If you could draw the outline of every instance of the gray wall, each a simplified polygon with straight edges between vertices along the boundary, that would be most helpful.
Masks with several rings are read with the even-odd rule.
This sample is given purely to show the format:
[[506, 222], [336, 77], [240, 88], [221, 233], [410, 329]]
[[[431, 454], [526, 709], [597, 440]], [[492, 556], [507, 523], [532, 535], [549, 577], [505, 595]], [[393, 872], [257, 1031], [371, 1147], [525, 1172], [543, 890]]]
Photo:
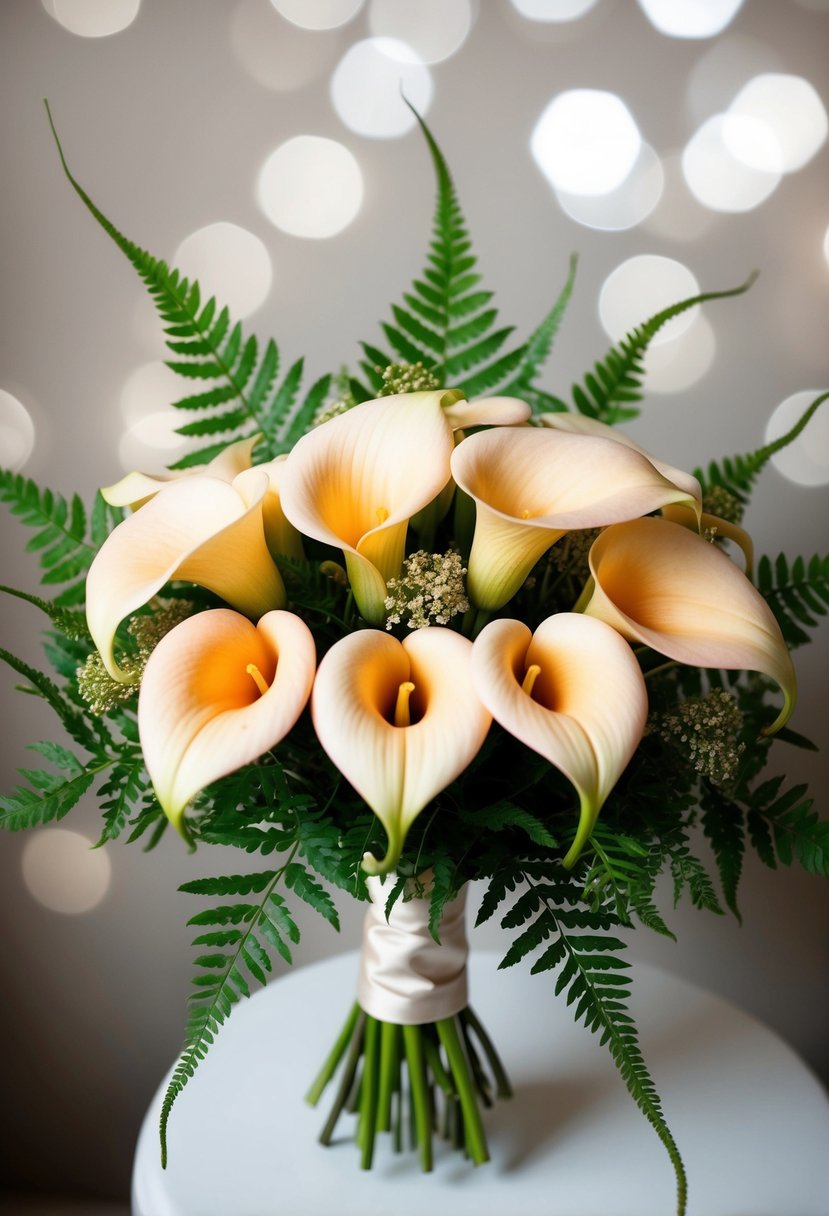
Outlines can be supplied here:
[[[118, 476], [119, 394], [130, 371], [161, 356], [141, 286], [63, 181], [40, 100], [49, 97], [71, 164], [102, 207], [132, 239], [168, 258], [189, 232], [220, 219], [240, 224], [264, 240], [276, 265], [273, 290], [246, 328], [278, 339], [287, 360], [306, 352], [311, 376], [355, 358], [359, 338], [377, 339], [376, 322], [420, 268], [431, 217], [432, 175], [420, 138], [370, 139], [347, 130], [331, 105], [327, 78], [349, 45], [368, 35], [366, 12], [332, 33], [299, 33], [260, 0], [245, 0], [292, 50], [292, 61], [317, 64], [306, 83], [282, 92], [257, 84], [231, 49], [231, 26], [239, 5], [218, 0], [146, 0], [134, 24], [110, 38], [83, 38], [64, 30], [36, 0], [4, 0], [0, 8], [0, 111], [2, 123], [0, 386], [23, 401], [35, 421], [37, 443], [23, 471], [57, 490], [90, 493]], [[703, 119], [720, 109], [743, 80], [760, 71], [795, 73], [811, 81], [828, 105], [829, 7], [814, 0], [747, 0], [730, 26], [716, 38], [680, 40], [657, 33], [634, 0], [601, 0], [586, 18], [563, 26], [524, 21], [506, 0], [482, 0], [469, 38], [454, 57], [433, 67], [434, 95], [428, 118], [451, 163], [489, 285], [496, 287], [503, 317], [526, 332], [557, 293], [572, 249], [582, 253], [578, 285], [546, 384], [561, 394], [609, 346], [595, 308], [600, 287], [612, 269], [633, 254], [656, 253], [684, 261], [706, 289], [735, 285], [758, 267], [762, 277], [747, 298], [707, 308], [718, 349], [709, 371], [682, 394], [652, 393], [631, 433], [680, 467], [759, 446], [769, 414], [790, 392], [826, 386], [829, 266], [821, 250], [829, 219], [827, 145], [755, 210], [737, 214], [706, 212], [678, 184], [651, 219], [627, 231], [597, 231], [567, 218], [529, 154], [529, 136], [537, 116], [556, 92], [579, 86], [610, 89], [625, 97], [650, 145], [663, 157], [682, 148]], [[189, 977], [188, 899], [175, 889], [188, 878], [257, 863], [206, 851], [192, 858], [171, 838], [149, 859], [135, 846], [111, 845], [112, 884], [104, 901], [87, 915], [59, 915], [33, 900], [20, 875], [24, 838], [0, 839], [3, 999], [0, 1005], [6, 1171], [11, 1186], [117, 1196], [127, 1189], [133, 1143], [143, 1108], [179, 1046]], [[737, 1001], [785, 1035], [824, 1078], [829, 1078], [825, 1028], [829, 1007], [829, 890], [799, 871], [772, 874], [749, 862], [742, 899], [745, 927], [685, 908], [676, 912], [677, 946], [636, 934], [634, 951]], [[332, 240], [308, 241], [280, 233], [258, 210], [251, 183], [266, 152], [298, 133], [322, 134], [347, 144], [361, 164], [367, 192], [356, 222]], [[796, 486], [770, 467], [761, 481], [748, 523], [762, 551], [825, 552], [829, 488]], [[46, 708], [13, 692], [14, 676], [4, 673], [3, 789], [11, 786], [30, 739], [55, 737]], [[793, 726], [825, 743], [828, 630], [823, 625], [812, 648], [796, 654], [802, 697]], [[23, 530], [5, 516], [2, 581], [36, 591], [37, 573]], [[345, 906], [343, 935], [305, 919], [301, 964], [356, 944], [359, 917]], [[37, 663], [39, 620], [16, 604], [3, 602], [3, 643]], [[778, 770], [812, 783], [820, 808], [826, 807], [826, 759], [779, 747]], [[98, 810], [88, 800], [61, 825], [96, 838]], [[475, 940], [497, 945], [494, 929]], [[665, 235], [680, 215], [684, 230]]]

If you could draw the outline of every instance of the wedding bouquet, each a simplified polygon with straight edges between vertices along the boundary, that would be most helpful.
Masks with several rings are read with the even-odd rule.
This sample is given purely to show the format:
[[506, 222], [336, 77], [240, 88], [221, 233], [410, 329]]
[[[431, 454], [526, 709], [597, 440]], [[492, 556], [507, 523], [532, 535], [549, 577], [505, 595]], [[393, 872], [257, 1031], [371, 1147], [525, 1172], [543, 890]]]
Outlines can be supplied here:
[[[689, 474], [647, 453], [614, 426], [638, 414], [645, 351], [662, 326], [687, 308], [747, 289], [706, 293], [663, 310], [614, 346], [564, 402], [537, 383], [574, 285], [575, 261], [555, 305], [527, 340], [512, 348], [481, 279], [449, 170], [429, 130], [421, 123], [437, 175], [437, 203], [426, 268], [383, 329], [386, 349], [366, 343], [356, 372], [325, 376], [303, 392], [301, 359], [282, 371], [276, 343], [261, 348], [212, 298], [120, 234], [62, 164], [75, 191], [139, 273], [160, 312], [174, 369], [198, 388], [180, 401], [182, 435], [208, 441], [162, 474], [132, 473], [100, 492], [91, 511], [10, 472], [2, 475], [0, 495], [29, 527], [53, 600], [5, 587], [49, 616], [49, 676], [3, 650], [3, 659], [54, 709], [72, 742], [33, 744], [50, 768], [22, 771], [26, 782], [0, 803], [0, 820], [12, 830], [61, 819], [93, 785], [103, 810], [102, 844], [122, 835], [154, 845], [171, 823], [191, 848], [219, 844], [267, 857], [261, 870], [187, 882], [181, 889], [211, 901], [194, 916], [197, 973], [184, 1046], [162, 1106], [162, 1157], [171, 1109], [236, 1002], [268, 979], [274, 951], [288, 961], [299, 937], [289, 900], [302, 899], [338, 928], [332, 886], [369, 905], [356, 1001], [308, 1097], [315, 1103], [339, 1069], [341, 1077], [323, 1141], [344, 1109], [356, 1110], [362, 1166], [370, 1167], [377, 1132], [391, 1131], [399, 1148], [406, 1123], [426, 1170], [436, 1130], [481, 1164], [488, 1156], [480, 1106], [511, 1091], [496, 1050], [468, 1002], [464, 897], [470, 880], [486, 883], [477, 923], [496, 915], [515, 935], [501, 966], [531, 961], [609, 1049], [630, 1093], [669, 1151], [684, 1211], [686, 1175], [627, 1011], [630, 979], [618, 930], [636, 923], [672, 937], [653, 894], [661, 874], [699, 908], [734, 911], [742, 857], [748, 843], [769, 867], [798, 860], [809, 871], [829, 874], [829, 826], [817, 818], [803, 787], [761, 777], [773, 738], [811, 747], [786, 725], [796, 700], [790, 647], [802, 644], [829, 600], [829, 558], [756, 560], [740, 520], [755, 480], [771, 456], [800, 433], [827, 393], [817, 398], [787, 436]], [[714, 850], [720, 891], [695, 851], [698, 825]]]

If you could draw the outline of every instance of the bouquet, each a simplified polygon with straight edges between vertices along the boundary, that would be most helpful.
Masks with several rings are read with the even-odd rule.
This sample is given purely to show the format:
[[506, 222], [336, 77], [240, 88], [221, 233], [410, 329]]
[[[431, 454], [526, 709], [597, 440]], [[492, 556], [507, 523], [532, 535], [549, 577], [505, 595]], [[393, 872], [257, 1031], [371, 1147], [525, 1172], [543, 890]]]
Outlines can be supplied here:
[[[120, 234], [62, 163], [73, 189], [144, 280], [162, 317], [173, 368], [195, 388], [175, 404], [198, 447], [164, 473], [134, 472], [102, 490], [92, 509], [4, 472], [0, 494], [34, 534], [51, 599], [5, 587], [48, 616], [50, 675], [2, 650], [3, 658], [55, 711], [72, 742], [34, 744], [49, 767], [22, 773], [26, 782], [0, 804], [3, 826], [18, 830], [62, 818], [92, 786], [104, 812], [101, 840], [157, 841], [171, 824], [191, 849], [213, 844], [263, 855], [261, 871], [187, 882], [181, 889], [210, 901], [194, 915], [197, 972], [184, 1046], [162, 1105], [162, 1159], [171, 1109], [237, 1001], [268, 979], [274, 952], [289, 962], [299, 936], [290, 905], [302, 899], [338, 928], [332, 887], [368, 904], [356, 1004], [343, 998], [344, 1027], [307, 1095], [315, 1103], [339, 1073], [324, 1143], [344, 1109], [356, 1112], [361, 1166], [370, 1167], [378, 1132], [402, 1146], [406, 1125], [427, 1171], [438, 1132], [479, 1164], [488, 1159], [482, 1108], [511, 1090], [495, 1046], [468, 1002], [464, 905], [469, 881], [486, 883], [476, 922], [496, 916], [515, 936], [500, 966], [531, 962], [609, 1049], [630, 1093], [666, 1148], [676, 1174], [679, 1212], [686, 1206], [686, 1175], [626, 1008], [631, 983], [618, 930], [636, 925], [672, 936], [653, 894], [661, 874], [701, 909], [735, 911], [742, 855], [750, 844], [769, 867], [796, 860], [813, 873], [829, 874], [829, 833], [802, 788], [761, 778], [773, 738], [811, 746], [787, 726], [796, 698], [790, 647], [802, 644], [829, 600], [829, 558], [757, 560], [740, 521], [754, 482], [771, 456], [801, 432], [828, 392], [816, 398], [792, 430], [776, 442], [688, 474], [643, 450], [615, 426], [637, 415], [647, 346], [665, 323], [696, 304], [742, 293], [750, 285], [699, 295], [658, 313], [609, 350], [565, 403], [538, 384], [574, 284], [575, 260], [552, 308], [526, 340], [512, 348], [483, 285], [450, 172], [432, 134], [420, 121], [437, 176], [437, 202], [426, 268], [383, 329], [386, 349], [365, 342], [357, 369], [325, 376], [303, 391], [301, 359], [282, 373], [275, 341], [261, 349], [212, 297]], [[714, 850], [720, 890], [695, 851], [698, 824]]]

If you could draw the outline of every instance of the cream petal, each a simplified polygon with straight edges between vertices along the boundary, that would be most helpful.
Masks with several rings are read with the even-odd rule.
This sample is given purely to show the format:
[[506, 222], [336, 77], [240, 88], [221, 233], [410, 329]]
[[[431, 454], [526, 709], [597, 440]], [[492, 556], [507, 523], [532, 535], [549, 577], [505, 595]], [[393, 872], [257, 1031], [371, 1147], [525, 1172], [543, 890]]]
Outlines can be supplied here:
[[663, 461], [639, 445], [629, 436], [617, 428], [579, 413], [568, 411], [544, 413], [538, 419], [543, 426], [556, 430], [577, 434], [608, 438], [637, 452], [648, 460], [661, 475], [692, 497], [697, 504], [696, 509], [698, 516], [701, 502], [701, 488], [698, 480], [694, 476]]
[[745, 574], [751, 578], [754, 557], [753, 542], [749, 533], [738, 525], [713, 514], [703, 511], [699, 517], [689, 508], [681, 504], [671, 504], [661, 509], [662, 517], [703, 534], [732, 540], [743, 552]]
[[87, 620], [91, 634], [109, 672], [117, 679], [126, 678], [114, 660], [113, 641], [119, 622], [151, 599], [171, 578], [192, 581], [214, 592], [248, 616], [257, 617], [285, 603], [284, 585], [265, 544], [261, 506], [268, 484], [267, 475], [253, 470], [255, 477], [246, 484], [246, 497], [225, 481], [203, 475], [172, 483], [112, 531], [94, 559], [87, 577]]
[[532, 414], [532, 409], [527, 403], [517, 398], [502, 396], [498, 396], [471, 401], [461, 400], [443, 409], [454, 430], [471, 428], [479, 426], [513, 426], [520, 425], [528, 421]]
[[615, 525], [605, 530], [591, 548], [590, 563], [595, 585], [585, 612], [608, 623], [625, 635], [679, 662], [702, 667], [758, 671], [778, 682], [784, 694], [784, 706], [767, 734], [779, 729], [789, 717], [795, 705], [796, 687], [794, 668], [776, 619], [757, 590], [725, 553], [684, 527], [664, 519], [648, 518]]
[[116, 484], [101, 489], [101, 496], [112, 506], [129, 506], [135, 510], [171, 483], [186, 477], [205, 475], [217, 477], [231, 483], [238, 473], [250, 467], [253, 449], [262, 436], [258, 435], [238, 441], [230, 445], [203, 467], [174, 470], [152, 475], [137, 471], [129, 473]]
[[449, 477], [449, 459], [453, 446], [452, 431], [441, 407], [442, 391], [397, 395], [364, 403], [328, 421], [300, 439], [288, 457], [280, 477], [281, 504], [287, 518], [302, 534], [336, 547], [375, 568], [378, 578], [367, 575], [352, 586], [358, 606], [367, 621], [380, 624], [384, 618], [385, 582], [399, 571], [408, 520], [442, 491]]
[[269, 550], [274, 557], [281, 555], [300, 561], [305, 558], [301, 535], [288, 520], [282, 508], [280, 493], [280, 482], [287, 457], [287, 453], [256, 467], [267, 473], [270, 485], [263, 501], [263, 518], [266, 540]]
[[[432, 627], [417, 630], [402, 643], [380, 631], [362, 630], [343, 638], [332, 647], [320, 665], [312, 697], [312, 716], [320, 742], [329, 757], [378, 816], [388, 834], [388, 852], [381, 863], [368, 854], [364, 864], [371, 872], [385, 873], [397, 863], [408, 829], [423, 807], [460, 774], [478, 751], [489, 728], [490, 717], [472, 690], [470, 670], [471, 642], [450, 630]], [[394, 713], [400, 685], [410, 680], [414, 684], [412, 725], [394, 726]]]
[[[647, 715], [647, 696], [642, 674], [628, 644], [613, 628], [577, 614], [561, 613], [546, 619], [533, 634], [520, 620], [500, 619], [486, 626], [474, 643], [472, 669], [477, 693], [499, 725], [549, 761], [573, 783], [580, 797], [580, 815], [575, 837], [564, 859], [564, 866], [573, 866], [591, 833], [601, 807], [630, 760], [642, 736]], [[536, 665], [541, 669], [529, 694], [522, 685], [529, 667]]]
[[[143, 675], [138, 710], [139, 732], [146, 765], [159, 801], [173, 824], [181, 831], [185, 805], [204, 787], [256, 759], [282, 739], [296, 722], [310, 695], [315, 669], [315, 645], [309, 629], [299, 618], [285, 611], [270, 611], [255, 626], [246, 618], [225, 608], [203, 612], [184, 621], [163, 638], [152, 653]], [[267, 684], [267, 691], [261, 694], [246, 665], [253, 663]]]
[[660, 474], [647, 459], [634, 449], [603, 437], [536, 428], [491, 429], [471, 436], [456, 448], [450, 464], [457, 484], [475, 500], [478, 520], [468, 563], [468, 590], [475, 605], [491, 612], [501, 607], [517, 591], [542, 553], [567, 531], [601, 526], [647, 514], [670, 502], [694, 502], [693, 497]]

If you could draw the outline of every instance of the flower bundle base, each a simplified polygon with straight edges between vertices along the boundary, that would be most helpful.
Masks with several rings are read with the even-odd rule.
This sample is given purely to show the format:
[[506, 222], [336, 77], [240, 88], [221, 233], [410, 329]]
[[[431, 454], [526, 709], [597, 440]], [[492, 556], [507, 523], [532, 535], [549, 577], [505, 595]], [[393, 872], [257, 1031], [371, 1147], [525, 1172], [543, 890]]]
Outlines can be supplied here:
[[357, 999], [329, 1055], [306, 1097], [315, 1106], [342, 1065], [335, 1101], [319, 1139], [328, 1145], [343, 1111], [358, 1114], [357, 1137], [363, 1169], [371, 1168], [377, 1132], [391, 1132], [395, 1151], [404, 1149], [404, 1125], [408, 1123], [410, 1147], [418, 1150], [423, 1171], [431, 1171], [433, 1135], [439, 1134], [478, 1165], [489, 1159], [480, 1107], [490, 1107], [495, 1097], [511, 1097], [511, 1090], [503, 1065], [485, 1029], [468, 1004], [467, 975], [468, 946], [465, 928], [466, 889], [445, 906], [438, 931], [433, 937], [429, 925], [429, 900], [421, 897], [431, 877], [428, 873], [407, 885], [401, 899], [390, 896], [399, 889], [395, 881], [370, 878], [367, 885], [371, 901], [365, 918]]

